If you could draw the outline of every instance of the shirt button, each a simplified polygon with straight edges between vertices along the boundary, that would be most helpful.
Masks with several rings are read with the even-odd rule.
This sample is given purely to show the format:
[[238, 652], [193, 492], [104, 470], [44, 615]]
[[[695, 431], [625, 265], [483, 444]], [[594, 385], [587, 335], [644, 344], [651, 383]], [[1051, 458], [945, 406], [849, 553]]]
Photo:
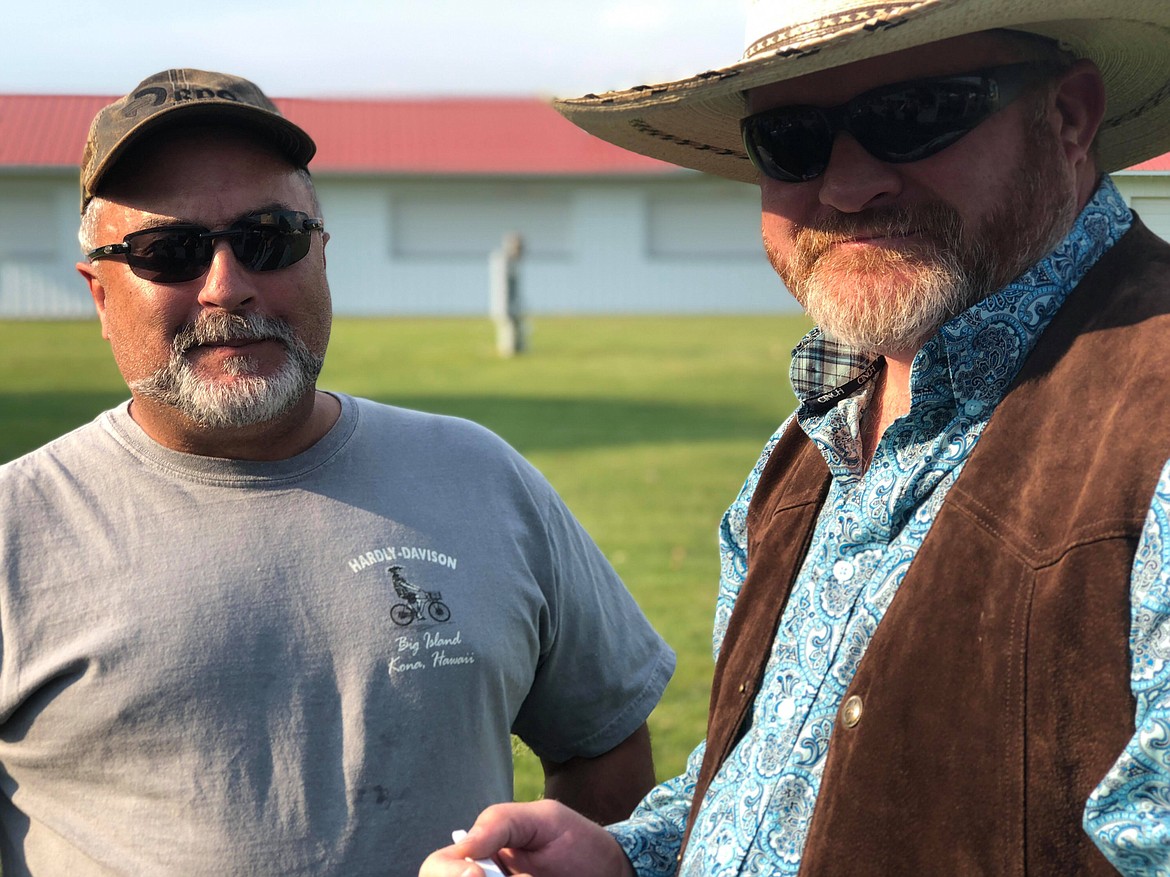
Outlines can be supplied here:
[[862, 699], [858, 696], [854, 695], [849, 697], [845, 702], [842, 709], [841, 717], [846, 728], [852, 728], [856, 727], [860, 720], [863, 708], [863, 704]]
[[854, 574], [854, 568], [853, 564], [845, 560], [838, 560], [833, 567], [833, 575], [838, 581], [844, 583], [850, 581]]
[[964, 411], [969, 416], [977, 416], [983, 412], [985, 405], [983, 401], [971, 399], [964, 404]]

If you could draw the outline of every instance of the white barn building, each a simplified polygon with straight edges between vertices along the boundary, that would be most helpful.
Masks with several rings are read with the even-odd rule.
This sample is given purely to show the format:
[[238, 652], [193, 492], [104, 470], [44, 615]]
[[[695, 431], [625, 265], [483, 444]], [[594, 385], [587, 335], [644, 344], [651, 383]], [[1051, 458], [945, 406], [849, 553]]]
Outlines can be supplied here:
[[[329, 233], [329, 274], [338, 315], [480, 315], [489, 307], [489, 255], [508, 233], [520, 233], [526, 247], [518, 274], [526, 306], [532, 313], [751, 313], [795, 309], [768, 265], [759, 242], [758, 189], [682, 169], [632, 154], [584, 134], [538, 99], [470, 99], [276, 100], [282, 111], [314, 136], [320, 149], [312, 165]], [[93, 314], [88, 292], [72, 267], [79, 257], [77, 167], [90, 119], [112, 96], [0, 95], [0, 319], [74, 317]], [[1122, 191], [1155, 230], [1170, 239], [1170, 155], [1116, 176]]]

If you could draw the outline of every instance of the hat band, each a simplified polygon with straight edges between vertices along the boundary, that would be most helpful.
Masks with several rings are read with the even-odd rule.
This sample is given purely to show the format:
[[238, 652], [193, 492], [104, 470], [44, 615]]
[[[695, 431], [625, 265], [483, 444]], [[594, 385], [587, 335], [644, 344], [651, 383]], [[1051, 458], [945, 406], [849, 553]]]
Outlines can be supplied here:
[[1170, 82], [1167, 82], [1154, 94], [1149, 97], [1139, 105], [1118, 116], [1105, 119], [1102, 123], [1102, 128], [1114, 128], [1137, 119], [1150, 109], [1157, 106], [1170, 95]]
[[750, 166], [751, 160], [746, 152], [712, 145], [681, 137], [661, 130], [649, 124], [641, 118], [635, 118], [628, 121], [630, 127], [647, 136], [677, 145], [711, 153], [721, 156], [741, 159]]
[[[874, 3], [858, 6], [851, 3], [849, 11], [839, 11], [777, 30], [771, 30], [766, 20], [792, 14], [781, 7], [791, 4], [761, 1], [753, 5], [748, 25], [749, 42], [741, 60], [745, 61], [763, 53], [774, 53], [784, 55], [816, 53], [819, 47], [809, 47], [808, 43], [818, 43], [832, 36], [856, 30], [876, 31], [896, 26], [904, 22], [907, 13], [921, 7], [923, 3], [909, 4]], [[768, 35], [754, 40], [752, 35], [761, 33]]]

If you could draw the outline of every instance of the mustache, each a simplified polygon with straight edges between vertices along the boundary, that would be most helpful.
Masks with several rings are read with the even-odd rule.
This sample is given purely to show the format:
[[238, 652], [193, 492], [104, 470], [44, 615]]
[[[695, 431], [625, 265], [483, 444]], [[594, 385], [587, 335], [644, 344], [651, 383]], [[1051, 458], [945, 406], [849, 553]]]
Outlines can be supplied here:
[[880, 237], [898, 237], [916, 234], [933, 239], [945, 245], [957, 245], [963, 237], [964, 225], [959, 213], [949, 205], [938, 202], [929, 202], [922, 205], [878, 207], [855, 213], [832, 212], [796, 230], [795, 243], [798, 251], [819, 253], [834, 245], [861, 238]]
[[253, 313], [245, 314], [232, 314], [220, 312], [210, 312], [181, 327], [177, 332], [172, 343], [174, 354], [181, 356], [191, 349], [200, 345], [275, 340], [290, 349], [296, 346], [297, 340], [290, 326], [282, 319]]

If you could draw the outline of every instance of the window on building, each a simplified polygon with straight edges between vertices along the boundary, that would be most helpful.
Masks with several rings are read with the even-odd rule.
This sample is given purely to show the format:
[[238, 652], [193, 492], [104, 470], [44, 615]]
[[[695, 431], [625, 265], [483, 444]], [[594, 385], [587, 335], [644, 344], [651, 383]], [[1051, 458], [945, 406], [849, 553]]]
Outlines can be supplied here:
[[499, 247], [505, 235], [517, 232], [523, 240], [525, 259], [564, 258], [571, 253], [571, 203], [567, 193], [529, 193], [483, 186], [462, 188], [458, 193], [437, 192], [412, 194], [396, 197], [391, 205], [392, 251], [396, 257], [425, 259], [446, 258], [483, 259]]
[[647, 246], [651, 256], [664, 259], [759, 258], [762, 251], [760, 232], [760, 211], [758, 190], [743, 186], [743, 193], [718, 191], [666, 192], [651, 195], [647, 204]]

